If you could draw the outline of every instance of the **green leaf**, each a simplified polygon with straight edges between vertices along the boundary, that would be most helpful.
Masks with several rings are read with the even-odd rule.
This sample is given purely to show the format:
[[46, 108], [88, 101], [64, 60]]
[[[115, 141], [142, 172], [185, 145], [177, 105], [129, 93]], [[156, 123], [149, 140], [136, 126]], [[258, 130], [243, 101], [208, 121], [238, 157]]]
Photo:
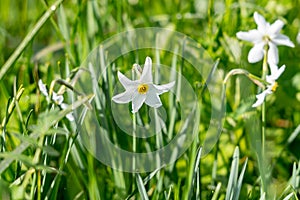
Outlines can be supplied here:
[[239, 153], [239, 149], [240, 148], [236, 147], [234, 152], [233, 159], [231, 166], [231, 168], [228, 182], [226, 191], [226, 195], [225, 200], [231, 200], [233, 198], [235, 186], [237, 182], [238, 173], [238, 169]]
[[145, 188], [144, 185], [144, 184], [140, 175], [137, 173], [136, 175], [136, 179], [137, 185], [140, 195], [142, 199], [143, 200], [147, 200], [149, 199]]

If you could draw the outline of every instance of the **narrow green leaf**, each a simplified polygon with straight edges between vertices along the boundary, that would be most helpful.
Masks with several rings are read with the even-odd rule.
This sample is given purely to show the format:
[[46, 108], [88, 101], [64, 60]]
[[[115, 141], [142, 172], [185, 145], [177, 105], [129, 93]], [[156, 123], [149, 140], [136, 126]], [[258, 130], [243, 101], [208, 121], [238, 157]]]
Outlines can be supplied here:
[[242, 183], [244, 175], [248, 161], [248, 158], [247, 158], [244, 164], [238, 180], [237, 187], [236, 185], [233, 197], [234, 200], [238, 200], [239, 198], [240, 191], [242, 186]]
[[[83, 104], [88, 101], [91, 97], [89, 96], [82, 98], [82, 99], [75, 102], [66, 109], [59, 112], [56, 111], [58, 110], [53, 110], [49, 112], [42, 113], [39, 117], [37, 124], [37, 126], [34, 126], [38, 129], [32, 129], [33, 133], [30, 134], [30, 138], [35, 139], [36, 139], [47, 131], [52, 126], [64, 117], [71, 109], [75, 109]], [[2, 174], [9, 166], [15, 159], [14, 157], [8, 157], [6, 158], [0, 162], [0, 174]], [[26, 142], [23, 142], [15, 149], [10, 153], [13, 155], [17, 155], [17, 156], [21, 155], [23, 151], [24, 151], [29, 147], [30, 143]], [[48, 121], [49, 119], [50, 118], [54, 121]], [[48, 119], [45, 121], [43, 120]], [[48, 116], [49, 118], [46, 117]]]
[[293, 195], [294, 197], [294, 192], [291, 192], [290, 194], [286, 196], [283, 200], [288, 200], [292, 198]]
[[238, 170], [239, 153], [239, 149], [240, 148], [236, 147], [234, 152], [233, 159], [231, 166], [231, 168], [228, 182], [226, 191], [226, 195], [225, 200], [227, 200], [232, 199], [235, 186], [237, 182]]
[[[193, 173], [192, 177], [192, 181], [191, 188], [195, 187], [194, 186], [195, 181], [197, 176], [197, 172], [199, 171], [199, 167], [201, 156], [202, 151], [202, 147], [199, 147], [197, 151], [196, 158], [194, 165]], [[193, 189], [190, 189], [189, 194], [189, 199], [191, 199], [192, 195]]]
[[214, 190], [214, 194], [211, 200], [217, 200], [218, 198], [219, 193], [221, 188], [222, 183], [220, 182], [219, 182], [216, 187], [215, 192]]
[[298, 135], [300, 132], [300, 125], [297, 126], [297, 127], [290, 136], [287, 141], [288, 143], [289, 144], [294, 141], [294, 140]]
[[147, 200], [149, 199], [145, 188], [141, 177], [137, 172], [136, 177], [137, 186], [140, 194], [140, 195], [142, 199], [143, 200]]
[[63, 36], [66, 41], [69, 41], [70, 35], [68, 26], [66, 16], [63, 5], [61, 5], [58, 10], [57, 19], [58, 17], [58, 25], [61, 32]]
[[5, 63], [0, 70], [0, 79], [1, 81], [3, 77], [10, 68], [18, 58], [27, 46], [30, 43], [37, 33], [41, 28], [54, 12], [57, 8], [63, 1], [64, 0], [57, 0], [53, 5], [49, 7], [49, 8], [43, 15], [35, 25], [32, 29], [25, 37], [18, 47], [17, 48]]

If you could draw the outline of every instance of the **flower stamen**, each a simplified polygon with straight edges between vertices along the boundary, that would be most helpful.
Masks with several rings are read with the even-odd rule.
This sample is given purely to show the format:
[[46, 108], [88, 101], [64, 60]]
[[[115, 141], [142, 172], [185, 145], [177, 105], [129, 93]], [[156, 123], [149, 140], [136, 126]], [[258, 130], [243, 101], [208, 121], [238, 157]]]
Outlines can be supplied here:
[[146, 94], [149, 88], [150, 87], [146, 84], [140, 84], [138, 87], [138, 92], [141, 94]]
[[272, 86], [271, 90], [273, 91], [271, 92], [275, 92], [278, 87], [278, 83], [276, 81]]
[[267, 42], [271, 42], [271, 39], [268, 35], [264, 35], [263, 38], [263, 40]]

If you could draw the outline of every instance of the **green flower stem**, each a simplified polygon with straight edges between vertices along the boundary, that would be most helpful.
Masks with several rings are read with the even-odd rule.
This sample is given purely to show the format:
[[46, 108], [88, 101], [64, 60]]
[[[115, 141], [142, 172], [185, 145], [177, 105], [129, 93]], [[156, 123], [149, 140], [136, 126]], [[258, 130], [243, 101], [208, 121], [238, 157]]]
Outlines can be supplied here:
[[232, 75], [236, 75], [239, 74], [247, 76], [251, 81], [260, 87], [264, 89], [265, 87], [265, 85], [269, 84], [264, 80], [263, 79], [252, 74], [247, 71], [248, 70], [241, 69], [237, 68], [239, 69], [233, 69], [227, 73], [226, 77], [224, 79], [223, 83], [225, 86], [228, 80]]
[[[262, 177], [262, 186], [263, 190], [267, 195], [266, 183], [266, 176], [264, 171], [265, 167], [264, 168], [265, 162], [265, 147], [266, 129], [266, 107], [265, 100], [262, 105], [261, 114], [262, 125], [261, 136], [261, 156], [262, 160], [261, 161], [263, 173], [261, 173]], [[263, 64], [262, 75], [261, 79], [264, 80], [266, 80], [266, 76], [268, 71], [268, 65], [267, 61], [268, 55], [268, 46], [266, 45], [264, 49], [264, 55]]]
[[[133, 128], [132, 132], [133, 130], [132, 138], [133, 142], [132, 146], [133, 156], [134, 154], [135, 156], [136, 151], [136, 118], [137, 114], [135, 113], [134, 112], [132, 118], [133, 124]], [[136, 164], [136, 160], [134, 156], [132, 161], [132, 167], [133, 171], [132, 176], [132, 192], [134, 192], [136, 188], [135, 186], [136, 180], [135, 182], [136, 178], [135, 176]], [[135, 71], [133, 69], [132, 71], [132, 77], [134, 81], [135, 77], [135, 73], [134, 75]]]

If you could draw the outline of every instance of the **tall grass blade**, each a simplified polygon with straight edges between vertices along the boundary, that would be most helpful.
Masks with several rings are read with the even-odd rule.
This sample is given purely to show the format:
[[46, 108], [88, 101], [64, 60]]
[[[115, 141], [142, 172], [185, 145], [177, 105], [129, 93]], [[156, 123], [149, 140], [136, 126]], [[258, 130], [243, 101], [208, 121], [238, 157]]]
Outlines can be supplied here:
[[233, 197], [234, 200], [238, 200], [239, 198], [239, 196], [242, 185], [244, 175], [248, 161], [248, 158], [247, 158], [244, 163], [241, 173], [240, 173], [237, 185], [235, 188], [234, 194]]
[[136, 175], [136, 179], [137, 185], [140, 195], [142, 199], [143, 200], [147, 200], [149, 199], [145, 188], [144, 185], [144, 184], [140, 175], [137, 173]]
[[231, 166], [231, 168], [228, 182], [226, 191], [226, 195], [225, 200], [231, 200], [233, 198], [235, 186], [237, 182], [238, 173], [238, 169], [239, 153], [239, 149], [240, 148], [236, 147], [234, 152], [233, 159]]
[[[194, 186], [197, 175], [199, 171], [199, 166], [201, 157], [202, 147], [201, 147], [199, 148], [198, 148], [196, 156], [196, 160], [195, 160], [193, 172], [192, 179], [192, 183], [191, 188], [195, 187]], [[191, 199], [192, 197], [193, 189], [191, 189], [189, 192], [189, 198], [187, 199]]]
[[18, 58], [24, 50], [29, 43], [30, 43], [37, 33], [41, 28], [54, 12], [57, 8], [63, 1], [64, 0], [57, 0], [43, 15], [35, 25], [29, 33], [28, 33], [20, 44], [10, 57], [8, 59], [5, 63], [0, 70], [0, 79], [1, 81], [3, 77], [10, 68]]

